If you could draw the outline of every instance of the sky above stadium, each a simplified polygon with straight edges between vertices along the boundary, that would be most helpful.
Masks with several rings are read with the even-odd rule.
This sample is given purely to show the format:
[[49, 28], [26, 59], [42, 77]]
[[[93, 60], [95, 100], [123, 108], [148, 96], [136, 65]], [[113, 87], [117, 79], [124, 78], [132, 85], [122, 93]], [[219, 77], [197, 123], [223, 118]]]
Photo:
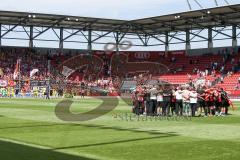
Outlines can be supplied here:
[[[152, 16], [156, 16], [179, 12], [188, 11], [189, 9], [186, 0], [1, 0], [0, 6], [0, 10], [14, 11], [33, 12], [43, 13], [58, 14], [94, 17], [105, 18], [120, 19], [127, 20], [143, 18]], [[215, 7], [214, 0], [197, 0], [206, 8]], [[193, 1], [195, 0], [190, 0], [193, 10], [200, 9], [198, 5]], [[231, 4], [236, 4], [240, 2], [240, 0], [227, 0]], [[227, 4], [222, 0], [217, 0], [220, 6]]]

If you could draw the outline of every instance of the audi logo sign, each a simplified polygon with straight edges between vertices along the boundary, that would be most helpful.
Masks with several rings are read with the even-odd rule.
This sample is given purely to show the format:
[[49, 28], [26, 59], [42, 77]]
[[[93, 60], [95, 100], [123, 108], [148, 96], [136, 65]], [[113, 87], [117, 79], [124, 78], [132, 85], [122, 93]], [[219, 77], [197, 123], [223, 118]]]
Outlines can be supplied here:
[[150, 57], [150, 53], [148, 52], [136, 52], [135, 54], [134, 52], [134, 57], [137, 59], [149, 59]]

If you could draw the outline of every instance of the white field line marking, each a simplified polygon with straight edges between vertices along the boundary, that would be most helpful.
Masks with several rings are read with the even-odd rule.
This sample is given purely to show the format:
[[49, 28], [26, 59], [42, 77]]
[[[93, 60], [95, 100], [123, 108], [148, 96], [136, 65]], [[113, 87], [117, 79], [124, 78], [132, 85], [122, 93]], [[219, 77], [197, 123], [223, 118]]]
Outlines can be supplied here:
[[[24, 142], [17, 140], [10, 139], [6, 138], [1, 138], [0, 136], [0, 141], [8, 142], [17, 144], [26, 146], [30, 147], [34, 147], [35, 148], [47, 150], [52, 151], [53, 149], [53, 148], [45, 146], [29, 143]], [[55, 150], [52, 152], [55, 152], [67, 154], [75, 156], [79, 156], [88, 158], [99, 159], [103, 159], [105, 160], [109, 158], [106, 157], [102, 157], [90, 154], [83, 153], [79, 154], [79, 152], [71, 151], [70, 150], [66, 151]]]
[[38, 145], [24, 142], [16, 140], [5, 138], [0, 138], [1, 141], [13, 143], [21, 145], [30, 146], [28, 147], [33, 147], [41, 149], [45, 149], [50, 150], [52, 149], [49, 147]]

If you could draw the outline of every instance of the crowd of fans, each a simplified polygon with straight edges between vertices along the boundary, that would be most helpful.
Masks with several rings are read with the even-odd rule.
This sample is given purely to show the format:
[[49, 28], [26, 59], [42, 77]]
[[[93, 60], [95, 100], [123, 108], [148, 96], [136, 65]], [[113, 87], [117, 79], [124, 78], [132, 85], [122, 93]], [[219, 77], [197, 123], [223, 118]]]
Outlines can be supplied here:
[[[1, 87], [1, 92], [3, 96], [7, 95], [11, 97], [13, 92], [25, 93], [34, 94], [33, 87], [31, 85], [31, 81], [48, 81], [51, 87], [51, 95], [63, 95], [63, 93], [68, 93], [74, 95], [81, 95], [84, 91], [87, 95], [91, 95], [92, 90], [102, 90], [109, 93], [118, 93], [121, 86], [122, 78], [121, 76], [111, 75], [111, 56], [103, 54], [97, 57], [87, 55], [88, 59], [83, 58], [83, 56], [79, 56], [78, 52], [69, 51], [69, 53], [63, 53], [56, 50], [47, 50], [43, 52], [37, 49], [5, 47], [0, 49], [0, 80], [5, 80], [9, 83], [8, 87]], [[236, 66], [236, 60], [233, 55], [235, 55], [230, 51], [224, 50], [218, 54], [223, 56], [223, 62], [218, 62], [212, 61], [212, 63], [207, 66], [205, 70], [201, 70], [197, 68], [193, 68], [193, 74], [197, 74], [199, 78], [204, 78], [210, 75], [214, 78], [219, 72], [223, 74], [227, 72], [229, 77], [235, 71], [236, 67], [231, 71], [226, 70], [225, 64], [229, 61]], [[65, 64], [75, 69], [74, 73], [67, 77], [62, 74], [62, 66], [70, 59], [74, 59]], [[13, 76], [17, 60], [20, 60], [20, 75], [16, 78]], [[136, 81], [140, 81], [137, 76], [140, 73], [133, 73], [131, 77]], [[198, 64], [201, 62], [197, 59], [188, 61], [191, 64]], [[140, 74], [143, 78], [151, 79], [151, 74], [146, 72], [147, 76]], [[30, 77], [30, 72], [34, 69], [38, 69], [37, 73]], [[171, 57], [170, 60], [173, 64], [179, 60], [175, 57]], [[189, 73], [189, 82], [196, 83]], [[208, 79], [206, 86], [209, 87], [213, 84]], [[223, 82], [224, 78], [222, 75], [219, 80]], [[42, 91], [34, 91], [40, 93], [37, 94], [41, 95]], [[179, 69], [184, 70], [184, 65], [183, 67]], [[240, 67], [240, 59], [238, 63]], [[238, 89], [239, 85], [235, 88]]]
[[14, 80], [13, 75], [16, 63], [19, 58], [21, 61], [21, 66], [20, 71], [21, 69], [21, 76], [20, 78], [25, 80], [29, 79], [30, 73], [30, 71], [36, 68], [39, 69], [39, 72], [35, 74], [32, 78], [33, 79], [39, 80], [43, 80], [47, 77], [48, 73], [48, 57], [49, 56], [38, 53], [37, 50], [30, 49], [14, 48], [1, 48], [0, 51], [0, 67], [2, 72], [1, 73], [1, 79], [8, 80]]
[[[8, 83], [8, 86], [2, 86], [0, 93], [3, 97], [12, 97], [12, 95], [17, 95], [17, 93], [21, 93], [23, 95], [40, 95], [37, 97], [42, 97], [42, 91], [33, 91], [34, 86], [30, 86], [31, 81], [49, 81], [51, 84], [51, 91], [52, 95], [62, 95], [63, 93], [67, 93], [76, 95], [80, 95], [84, 89], [89, 95], [92, 94], [87, 92], [93, 87], [98, 87], [109, 92], [118, 92], [114, 89], [120, 86], [120, 81], [116, 78], [110, 78], [109, 68], [110, 64], [110, 60], [104, 56], [102, 60], [103, 65], [102, 69], [100, 63], [96, 64], [93, 60], [90, 64], [91, 59], [89, 59], [89, 63], [85, 68], [86, 65], [79, 69], [77, 69], [73, 76], [65, 77], [67, 76], [62, 75], [60, 66], [67, 60], [78, 54], [71, 52], [63, 54], [61, 52], [48, 50], [50, 51], [40, 52], [42, 51], [37, 49], [19, 48], [13, 48], [8, 47], [0, 49], [0, 80], [9, 82]], [[20, 62], [19, 67], [19, 75], [14, 79], [14, 72], [18, 59]], [[30, 72], [34, 69], [38, 69], [38, 72], [31, 77], [30, 76]], [[9, 85], [10, 80], [13, 85]], [[93, 74], [93, 72], [100, 73], [98, 74]], [[85, 88], [81, 87], [84, 83]], [[76, 61], [76, 67], [79, 61]], [[69, 62], [74, 65], [73, 63], [74, 61]], [[45, 84], [45, 88], [47, 87]]]

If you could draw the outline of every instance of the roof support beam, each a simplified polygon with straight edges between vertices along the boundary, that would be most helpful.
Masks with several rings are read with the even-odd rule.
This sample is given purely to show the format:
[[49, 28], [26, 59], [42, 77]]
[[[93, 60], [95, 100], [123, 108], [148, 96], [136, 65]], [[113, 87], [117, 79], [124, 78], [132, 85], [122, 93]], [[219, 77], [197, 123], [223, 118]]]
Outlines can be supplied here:
[[[83, 35], [84, 38], [88, 41], [88, 37], [80, 30], [80, 33]], [[92, 35], [91, 35], [91, 39], [92, 39]], [[90, 30], [90, 29], [89, 29]], [[91, 33], [92, 34], [92, 33]]]
[[29, 47], [32, 48], [33, 48], [34, 44], [33, 43], [33, 26], [30, 26], [30, 30], [29, 41]]
[[199, 0], [194, 0], [197, 5], [202, 9], [205, 8], [197, 1]]
[[190, 12], [192, 9], [191, 5], [189, 1], [189, 0], [187, 0], [187, 2]]
[[186, 41], [180, 38], [176, 37], [177, 32], [175, 35], [169, 35], [171, 34], [167, 35], [172, 38], [171, 39], [170, 42], [172, 39], [176, 39], [183, 42], [187, 42]]
[[[94, 42], [110, 34], [111, 32], [112, 34], [114, 30], [110, 31], [102, 35], [101, 35], [93, 40], [91, 41]], [[122, 40], [126, 34], [127, 33], [123, 34], [123, 36], [119, 38]], [[116, 37], [115, 36], [115, 38], [116, 38]]]
[[223, 32], [218, 30], [212, 29], [212, 31], [217, 32], [217, 33], [225, 36], [229, 38], [231, 38], [233, 37], [229, 35], [224, 33]]
[[64, 38], [63, 37], [63, 41], [64, 41], [77, 34], [82, 30], [78, 30], [68, 36]]
[[33, 39], [35, 39], [47, 31], [53, 27], [49, 27], [47, 28], [38, 34], [33, 37]]
[[116, 32], [116, 52], [118, 55], [120, 50], [119, 49], [120, 40], [119, 39], [119, 32]]
[[239, 38], [240, 32], [237, 34], [237, 38]]
[[92, 31], [90, 28], [88, 31], [88, 51], [90, 55], [92, 52]]
[[[156, 36], [150, 33], [148, 33], [144, 30], [146, 29], [147, 30], [151, 30], [152, 32], [156, 32], [155, 31], [147, 27], [141, 26], [143, 29], [141, 30], [144, 34], [149, 36], [163, 43], [164, 44], [166, 43], [164, 41], [160, 39]], [[158, 32], [157, 31], [156, 35], [159, 34], [163, 34]]]
[[198, 30], [198, 33], [196, 33], [190, 32], [191, 35], [195, 35], [190, 39], [190, 41], [194, 39], [196, 37], [198, 37], [203, 39], [207, 41], [209, 39], [205, 37], [204, 37], [200, 35], [199, 35], [203, 30], [202, 28], [199, 32]]
[[93, 40], [91, 41], [94, 42], [102, 38], [103, 37], [104, 37], [110, 34], [111, 33], [113, 32], [111, 31], [108, 32], [102, 35], [97, 38], [96, 38]]
[[148, 43], [150, 39], [150, 36], [145, 35], [145, 41], [148, 47]]
[[123, 33], [119, 40], [121, 42], [124, 37], [125, 37], [126, 33]]
[[2, 35], [1, 34], [1, 39], [3, 37], [15, 29], [18, 25], [19, 24], [15, 25]]
[[120, 55], [119, 48], [119, 41], [120, 43], [119, 38], [119, 32], [116, 32], [116, 37], [115, 38], [116, 42], [115, 47], [116, 51], [115, 49], [116, 53], [116, 62], [117, 66], [114, 66], [118, 68], [119, 68], [121, 64], [120, 61], [119, 53]]
[[[230, 38], [231, 38], [233, 37], [229, 35], [217, 30], [213, 29], [212, 27], [208, 27], [208, 29], [210, 28], [211, 30], [218, 33], [219, 34], [221, 34]], [[189, 19], [189, 23], [190, 22], [202, 28], [206, 28], [208, 26], [205, 26], [195, 22], [194, 21]]]
[[146, 46], [147, 46], [146, 40], [144, 41], [142, 37], [138, 34], [137, 35], [145, 47]]
[[229, 0], [224, 0], [227, 5], [231, 4], [227, 1]]
[[[111, 31], [107, 32], [104, 34], [93, 40], [91, 41], [94, 42], [102, 38], [103, 37], [108, 35], [116, 30], [122, 29], [121, 28], [121, 27], [128, 24], [128, 22], [125, 22], [113, 28]], [[118, 32], [118, 31], [117, 30], [117, 32]]]
[[63, 40], [64, 34], [62, 26], [60, 29], [59, 43], [59, 49], [62, 51], [64, 47], [64, 38]]
[[211, 27], [209, 27], [208, 30], [208, 47], [209, 49], [213, 48], [213, 42], [212, 31], [213, 31]]
[[159, 41], [163, 43], [164, 45], [165, 43], [165, 42], [157, 37], [153, 35], [150, 35], [150, 36]]
[[232, 47], [237, 47], [237, 29], [236, 25], [233, 25], [232, 28]]
[[169, 33], [167, 32], [165, 32], [165, 54], [168, 54], [169, 48]]
[[218, 6], [218, 1], [216, 0], [214, 0], [216, 6], [218, 7], [219, 5]]
[[[222, 28], [217, 30], [218, 32], [214, 35], [213, 36], [213, 40], [218, 34], [219, 36], [220, 32], [222, 33], [224, 31], [225, 27]], [[229, 34], [229, 36], [230, 36], [230, 35]]]
[[186, 46], [185, 47], [187, 51], [191, 49], [190, 38], [190, 31], [188, 28], [186, 31], [186, 45], [185, 43]]
[[24, 26], [22, 26], [22, 27], [24, 31], [28, 36], [29, 38], [30, 36], [30, 35]]
[[60, 19], [55, 21], [55, 22], [52, 26], [48, 27], [42, 31], [38, 34], [33, 37], [33, 39], [35, 39], [40, 36], [40, 35], [44, 33], [58, 24], [66, 18], [62, 18]]
[[59, 40], [60, 38], [60, 37], [57, 32], [56, 32], [54, 28], [52, 28], [52, 30], [56, 36], [56, 38], [57, 36]]

